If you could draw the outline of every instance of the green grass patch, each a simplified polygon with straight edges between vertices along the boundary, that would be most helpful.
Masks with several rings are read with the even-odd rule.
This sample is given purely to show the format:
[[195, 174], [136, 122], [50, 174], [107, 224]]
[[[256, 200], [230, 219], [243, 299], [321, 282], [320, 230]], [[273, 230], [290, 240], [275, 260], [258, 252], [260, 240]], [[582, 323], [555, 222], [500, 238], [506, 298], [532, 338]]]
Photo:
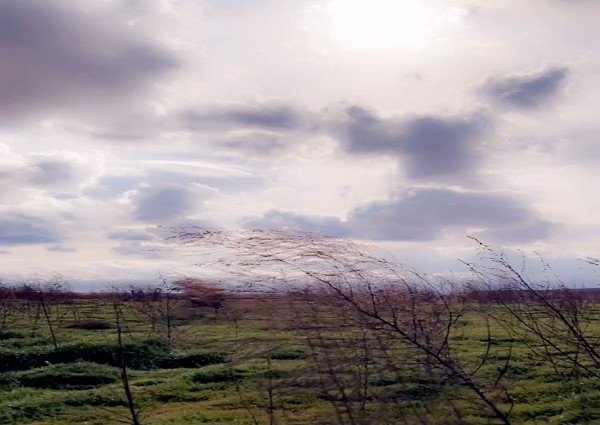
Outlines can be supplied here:
[[[472, 403], [473, 393], [456, 378], [437, 368], [427, 369], [424, 355], [418, 355], [392, 332], [385, 334], [352, 329], [337, 311], [329, 311], [327, 322], [341, 326], [320, 331], [318, 338], [308, 341], [306, 337], [311, 331], [285, 327], [285, 321], [266, 321], [267, 314], [290, 318], [295, 313], [280, 304], [239, 301], [241, 312], [234, 323], [227, 315], [191, 315], [175, 323], [170, 346], [166, 345], [165, 322], [159, 317], [156, 321], [144, 314], [144, 304], [123, 303], [124, 351], [133, 396], [141, 412], [143, 425], [242, 424], [269, 423], [268, 410], [272, 406], [278, 425], [337, 424], [335, 408], [353, 413], [356, 424], [423, 423], [450, 425], [457, 423], [453, 408], [461, 409], [464, 425], [494, 425], [498, 423], [481, 404]], [[33, 322], [24, 305], [14, 310], [0, 338], [0, 425], [104, 425], [126, 420], [128, 414], [119, 370], [121, 349], [117, 344], [113, 308], [109, 302], [85, 300], [66, 306], [51, 306], [58, 311], [55, 327], [59, 348], [55, 349], [43, 321]], [[472, 305], [453, 331], [448, 349], [464, 370], [478, 370], [474, 378], [501, 407], [508, 410], [505, 388], [515, 404], [510, 418], [513, 425], [561, 424], [584, 425], [600, 423], [600, 381], [588, 371], [563, 368], [557, 373], [548, 362], [531, 353], [527, 335], [512, 335], [496, 322], [487, 326], [486, 315]], [[588, 332], [600, 337], [600, 320], [589, 325]], [[363, 340], [375, 334], [379, 339]]]
[[117, 382], [119, 378], [119, 374], [118, 369], [109, 366], [86, 362], [62, 364], [51, 365], [24, 372], [13, 372], [11, 379], [26, 387], [57, 389], [87, 389]]

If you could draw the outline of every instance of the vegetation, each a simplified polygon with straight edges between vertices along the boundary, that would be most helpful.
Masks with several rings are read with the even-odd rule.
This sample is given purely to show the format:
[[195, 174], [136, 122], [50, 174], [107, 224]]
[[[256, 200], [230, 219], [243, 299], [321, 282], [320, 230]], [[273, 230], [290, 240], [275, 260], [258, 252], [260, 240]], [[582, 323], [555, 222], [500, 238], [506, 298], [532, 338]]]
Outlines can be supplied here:
[[229, 292], [213, 283], [191, 278], [147, 287], [136, 287], [85, 297], [65, 291], [38, 294], [53, 286], [38, 285], [27, 289], [4, 286], [0, 290], [0, 424], [97, 424], [120, 423], [149, 425], [217, 423], [224, 424], [600, 424], [600, 386], [598, 356], [600, 345], [600, 305], [594, 291], [579, 291], [548, 283], [536, 285], [488, 246], [480, 245], [488, 262], [473, 266], [474, 279], [460, 286], [441, 280], [434, 280], [386, 261], [362, 247], [343, 241], [303, 234], [256, 232], [232, 234], [187, 231], [176, 234], [178, 242], [200, 254], [205, 246], [213, 253], [215, 245], [227, 252], [227, 267], [234, 267], [238, 281], [250, 285]]

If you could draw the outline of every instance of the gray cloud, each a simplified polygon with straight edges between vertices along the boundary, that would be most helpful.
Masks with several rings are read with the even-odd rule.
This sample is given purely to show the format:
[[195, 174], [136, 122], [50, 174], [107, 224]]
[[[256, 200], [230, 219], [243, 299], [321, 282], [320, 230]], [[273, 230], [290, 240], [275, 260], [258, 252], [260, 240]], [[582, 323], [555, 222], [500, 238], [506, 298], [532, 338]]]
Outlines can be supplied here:
[[241, 110], [232, 110], [227, 114], [221, 116], [225, 121], [235, 123], [244, 126], [264, 128], [275, 128], [290, 129], [298, 126], [299, 122], [299, 118], [296, 113], [287, 107], [264, 107], [255, 109]]
[[37, 161], [32, 165], [30, 178], [31, 182], [37, 185], [45, 185], [65, 182], [71, 180], [73, 173], [73, 168], [67, 163], [63, 161], [53, 160]]
[[526, 240], [533, 240], [545, 237], [550, 226], [539, 226], [542, 221], [524, 204], [507, 195], [491, 193], [465, 192], [437, 189], [414, 190], [405, 197], [382, 202], [375, 202], [356, 209], [349, 215], [349, 222], [362, 234], [372, 239], [385, 240], [432, 240], [441, 235], [443, 230], [449, 228], [483, 228], [491, 231], [496, 238], [511, 241], [515, 240], [518, 236], [518, 229], [538, 226], [538, 233], [529, 231]]
[[205, 111], [187, 111], [182, 114], [182, 118], [185, 125], [192, 129], [231, 128], [231, 127], [246, 128], [256, 128], [274, 130], [291, 130], [300, 128], [305, 125], [306, 113], [289, 105], [277, 102], [268, 102], [260, 104], [227, 106], [216, 107], [211, 110]]
[[139, 184], [142, 177], [137, 176], [133, 177], [127, 176], [120, 176], [106, 175], [99, 178], [91, 188], [85, 192], [85, 195], [95, 198], [103, 199], [107, 200], [112, 199], [121, 195], [125, 192], [136, 188]]
[[121, 113], [118, 118], [112, 117], [108, 125], [101, 124], [95, 127], [89, 125], [79, 126], [72, 124], [64, 128], [73, 134], [84, 135], [104, 141], [123, 142], [140, 142], [161, 134], [185, 131], [201, 137], [202, 142], [209, 140], [213, 144], [221, 147], [238, 149], [243, 152], [264, 153], [272, 153], [288, 147], [293, 144], [288, 139], [292, 134], [309, 132], [316, 129], [319, 117], [316, 113], [290, 103], [279, 101], [271, 101], [260, 103], [216, 104], [205, 105], [158, 114], [140, 108], [135, 112]]
[[541, 106], [558, 94], [568, 74], [568, 68], [552, 68], [533, 73], [510, 76], [503, 78], [490, 80], [483, 85], [481, 92], [496, 102], [523, 109], [533, 109]]
[[321, 117], [316, 113], [294, 104], [280, 101], [268, 101], [260, 103], [230, 104], [219, 104], [207, 105], [175, 114], [167, 120], [169, 125], [180, 126], [193, 133], [203, 143], [214, 147], [216, 152], [245, 157], [259, 158], [272, 157], [280, 155], [301, 144], [308, 134], [316, 134]]
[[139, 194], [136, 200], [135, 216], [137, 220], [148, 222], [162, 222], [167, 221], [181, 217], [193, 209], [193, 202], [194, 196], [192, 191], [183, 187], [171, 186], [159, 186], [142, 190]]
[[488, 229], [480, 233], [479, 237], [485, 240], [507, 240], [516, 243], [524, 243], [536, 240], [542, 239], [553, 231], [556, 226], [555, 224], [548, 221], [540, 220], [529, 220], [519, 224], [515, 224], [509, 227]]
[[22, 180], [26, 183], [45, 188], [56, 187], [63, 187], [67, 188], [81, 183], [87, 179], [94, 173], [90, 168], [90, 164], [86, 162], [82, 157], [56, 154], [54, 155], [42, 155], [34, 156], [33, 160], [19, 172]]
[[173, 58], [133, 35], [120, 20], [101, 11], [90, 14], [87, 3], [85, 12], [76, 3], [56, 0], [40, 2], [32, 0], [3, 0], [0, 4], [0, 96], [2, 100], [0, 111], [3, 116], [28, 115], [40, 110], [68, 107], [85, 108], [99, 108], [98, 102], [110, 101], [113, 106], [120, 100], [128, 100], [133, 92], [147, 85], [150, 79], [175, 66]]
[[13, 163], [0, 165], [0, 192], [5, 200], [9, 197], [19, 199], [18, 195], [25, 196], [25, 190], [34, 187], [43, 189], [46, 193], [57, 198], [66, 199], [78, 196], [80, 188], [91, 182], [94, 175], [99, 170], [88, 159], [75, 153], [66, 151], [58, 151], [53, 153], [35, 154], [21, 157]]
[[444, 231], [451, 230], [466, 231], [474, 228], [473, 233], [495, 240], [507, 242], [524, 242], [541, 239], [547, 236], [553, 228], [553, 224], [540, 218], [524, 204], [508, 195], [476, 192], [462, 192], [438, 189], [421, 189], [410, 192], [406, 197], [369, 203], [352, 210], [345, 222], [335, 217], [307, 216], [281, 211], [269, 211], [259, 218], [249, 219], [244, 222], [246, 227], [263, 228], [282, 228], [297, 229], [336, 236], [375, 240], [404, 241], [422, 241], [433, 240], [441, 236]]
[[243, 152], [252, 155], [265, 156], [269, 156], [286, 151], [290, 146], [290, 139], [284, 135], [278, 133], [259, 131], [253, 131], [240, 134], [234, 134], [221, 141], [217, 142], [219, 146], [235, 150], [237, 152]]
[[0, 245], [10, 246], [23, 245], [54, 243], [58, 243], [61, 239], [57, 230], [53, 228], [51, 224], [43, 219], [17, 213], [11, 213], [9, 212], [0, 214]]
[[383, 119], [360, 107], [354, 106], [346, 109], [346, 119], [335, 126], [334, 133], [338, 135], [346, 151], [356, 154], [384, 154], [396, 156], [403, 162], [407, 175], [414, 179], [428, 179], [462, 177], [474, 171], [480, 163], [480, 155], [478, 151], [479, 138], [483, 135], [490, 125], [490, 119], [481, 114], [476, 114], [464, 117], [460, 116], [449, 117], [435, 116], [425, 116], [409, 119], [391, 118]]

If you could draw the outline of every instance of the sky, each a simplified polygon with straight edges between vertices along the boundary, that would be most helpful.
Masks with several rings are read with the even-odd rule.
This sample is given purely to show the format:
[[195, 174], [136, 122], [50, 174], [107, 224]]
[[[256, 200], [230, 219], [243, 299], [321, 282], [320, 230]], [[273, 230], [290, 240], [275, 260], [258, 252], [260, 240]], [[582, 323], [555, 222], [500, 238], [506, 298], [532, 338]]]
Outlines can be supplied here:
[[600, 162], [600, 46], [600, 2], [595, 0], [190, 0], [1, 0], [0, 13], [0, 279], [43, 279], [58, 274], [82, 285], [194, 273], [199, 259], [164, 245], [165, 227], [194, 226], [224, 229], [294, 229], [342, 237], [381, 247], [401, 262], [427, 273], [464, 272], [466, 268], [456, 259], [477, 259], [477, 251], [470, 235], [508, 253], [541, 253], [567, 284], [595, 286], [600, 273], [581, 259], [600, 256], [600, 192], [597, 179]]

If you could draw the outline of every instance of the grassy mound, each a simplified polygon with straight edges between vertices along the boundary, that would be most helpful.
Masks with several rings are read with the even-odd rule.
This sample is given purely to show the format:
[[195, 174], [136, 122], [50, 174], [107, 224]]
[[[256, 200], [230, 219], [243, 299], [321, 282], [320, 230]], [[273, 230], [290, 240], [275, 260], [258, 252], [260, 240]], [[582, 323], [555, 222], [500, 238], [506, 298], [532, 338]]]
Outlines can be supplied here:
[[14, 379], [19, 382], [22, 386], [37, 388], [60, 389], [88, 389], [117, 382], [119, 378], [119, 372], [117, 368], [105, 365], [87, 362], [79, 362], [81, 363], [61, 364], [51, 365], [28, 371], [15, 373]]
[[[40, 350], [34, 347], [30, 349], [0, 349], [0, 372], [33, 369], [49, 364], [62, 363], [89, 362], [113, 366], [119, 366], [121, 361], [121, 348], [115, 344], [100, 344], [80, 343], [63, 346], [57, 350], [53, 350], [49, 347]], [[123, 349], [126, 365], [130, 368], [144, 370], [155, 368], [162, 362], [170, 358], [168, 348], [157, 341], [143, 341], [124, 345]]]

